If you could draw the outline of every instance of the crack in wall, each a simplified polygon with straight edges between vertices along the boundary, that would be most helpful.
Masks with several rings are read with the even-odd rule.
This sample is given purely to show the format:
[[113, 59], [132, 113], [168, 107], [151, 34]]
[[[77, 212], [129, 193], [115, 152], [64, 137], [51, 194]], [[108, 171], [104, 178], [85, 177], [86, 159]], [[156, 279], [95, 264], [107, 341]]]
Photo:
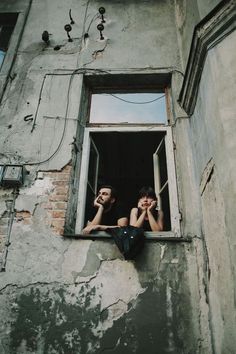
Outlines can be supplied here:
[[[12, 287], [17, 289], [20, 290], [26, 289], [31, 287], [39, 285], [39, 286], [52, 285], [59, 285], [63, 284], [59, 281], [47, 282], [40, 282], [36, 281], [38, 282], [29, 283], [26, 285], [21, 285], [9, 283], [4, 286], [5, 287], [0, 288], [0, 292], [4, 292], [9, 290], [8, 289]], [[75, 284], [73, 283], [65, 283], [64, 285], [68, 286], [73, 285]]]
[[120, 345], [121, 339], [122, 337], [120, 336], [117, 340], [115, 344], [113, 346], [104, 348], [100, 350], [98, 354], [100, 354], [104, 353], [108, 351], [113, 351]]
[[107, 39], [105, 45], [102, 49], [96, 50], [92, 53], [92, 56], [94, 59], [95, 60], [102, 55], [102, 54], [105, 50], [108, 44], [108, 40]]

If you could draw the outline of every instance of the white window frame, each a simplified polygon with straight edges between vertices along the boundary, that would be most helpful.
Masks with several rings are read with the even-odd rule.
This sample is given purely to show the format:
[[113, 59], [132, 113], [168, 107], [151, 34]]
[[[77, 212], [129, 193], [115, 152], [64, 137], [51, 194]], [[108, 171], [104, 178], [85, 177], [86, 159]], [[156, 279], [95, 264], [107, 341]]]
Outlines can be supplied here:
[[[87, 183], [90, 151], [90, 138], [92, 133], [121, 132], [165, 132], [166, 155], [166, 159], [168, 175], [169, 191], [170, 216], [171, 222], [171, 232], [166, 231], [154, 233], [160, 236], [181, 237], [180, 230], [180, 217], [177, 194], [177, 188], [174, 157], [172, 133], [171, 127], [167, 126], [147, 126], [149, 125], [127, 127], [115, 125], [117, 126], [112, 126], [88, 127], [84, 129], [83, 149], [81, 163], [79, 183], [79, 187], [78, 202], [76, 224], [75, 232], [77, 235], [81, 234], [84, 224]], [[154, 234], [152, 231], [147, 234]]]

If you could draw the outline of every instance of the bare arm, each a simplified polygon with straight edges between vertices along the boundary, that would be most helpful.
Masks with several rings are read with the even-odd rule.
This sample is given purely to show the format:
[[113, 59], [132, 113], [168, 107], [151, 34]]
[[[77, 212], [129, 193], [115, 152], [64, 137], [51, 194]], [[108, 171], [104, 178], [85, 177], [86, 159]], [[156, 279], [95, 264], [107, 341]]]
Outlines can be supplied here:
[[[114, 228], [128, 225], [128, 218], [126, 217], [119, 218], [116, 225], [101, 225], [102, 216], [104, 209], [101, 212], [100, 207], [98, 207], [98, 210], [94, 218], [82, 231], [83, 234], [88, 234], [92, 232], [93, 231], [105, 231], [109, 228]], [[103, 206], [102, 207], [103, 209]]]
[[150, 226], [152, 231], [162, 231], [163, 229], [163, 212], [159, 210], [158, 217], [156, 220], [155, 218], [152, 212], [152, 211], [155, 207], [156, 206], [156, 202], [153, 202], [149, 208], [147, 210], [147, 214]]
[[117, 224], [116, 227], [119, 226], [127, 226], [128, 224], [128, 218], [127, 217], [123, 217], [117, 220]]
[[134, 208], [131, 210], [130, 217], [130, 225], [137, 227], [142, 227], [143, 225], [146, 214], [146, 209], [143, 209], [141, 214], [138, 218], [138, 208]]
[[102, 217], [104, 210], [104, 209], [103, 205], [99, 204], [96, 214], [91, 222], [89, 222], [89, 225], [97, 225], [101, 223]]
[[102, 204], [98, 203], [98, 197], [97, 197], [94, 202], [94, 207], [97, 208], [97, 211], [92, 221], [89, 221], [88, 224], [82, 231], [83, 234], [89, 234], [92, 230], [96, 230], [97, 229], [96, 227], [101, 223], [102, 217], [104, 210], [104, 208]]

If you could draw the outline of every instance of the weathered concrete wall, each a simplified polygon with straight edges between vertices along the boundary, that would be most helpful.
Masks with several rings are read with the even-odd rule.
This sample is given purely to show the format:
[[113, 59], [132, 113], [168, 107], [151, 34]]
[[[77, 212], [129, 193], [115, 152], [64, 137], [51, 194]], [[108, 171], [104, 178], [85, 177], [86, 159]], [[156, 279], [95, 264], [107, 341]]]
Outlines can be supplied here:
[[[170, 247], [164, 244], [147, 244], [142, 256], [134, 262], [122, 260], [114, 244], [109, 242], [77, 241], [64, 240], [63, 245], [59, 238], [43, 237], [39, 240], [30, 231], [27, 235], [19, 226], [12, 233], [17, 236], [12, 239], [12, 246], [7, 273], [7, 283], [1, 293], [1, 317], [5, 327], [1, 336], [1, 352], [64, 353], [93, 353], [112, 350], [116, 353], [141, 353], [146, 349], [149, 353], [182, 351], [194, 353], [198, 345], [192, 331], [193, 321], [188, 284], [187, 274], [184, 263], [186, 249], [178, 244]], [[24, 253], [26, 242], [31, 252], [31, 258]], [[19, 269], [24, 270], [19, 279]]]
[[194, 28], [205, 16], [207, 16], [210, 11], [212, 11], [215, 6], [220, 3], [220, 0], [206, 0], [208, 1], [200, 0], [197, 1], [193, 0], [175, 0], [176, 14], [176, 23], [178, 39], [179, 45], [181, 49], [181, 60], [184, 69], [186, 66], [187, 62]]
[[190, 1], [184, 0], [175, 0], [176, 12], [176, 23], [178, 39], [179, 46], [181, 49], [181, 62], [184, 69], [186, 66], [189, 53], [189, 50], [191, 43], [193, 31], [195, 26], [200, 20], [198, 5], [197, 1], [191, 0]]
[[197, 1], [200, 17], [201, 19], [209, 14], [209, 12], [213, 10], [220, 2], [221, 0], [199, 0]]
[[[73, 140], [77, 127], [76, 121], [79, 117], [83, 69], [92, 69], [94, 74], [98, 74], [97, 69], [123, 73], [142, 72], [171, 72], [186, 62], [193, 28], [199, 19], [197, 2], [185, 4], [186, 10], [182, 2], [162, 1], [95, 1], [84, 1], [33, 0], [31, 8], [12, 74], [1, 104], [0, 119], [1, 132], [0, 139], [1, 163], [28, 163], [28, 173], [24, 185], [15, 197], [10, 189], [1, 189], [0, 209], [2, 242], [1, 251], [7, 256], [6, 271], [1, 273], [0, 312], [0, 352], [5, 353], [73, 353], [77, 354], [111, 352], [118, 353], [202, 353], [220, 352], [220, 348], [232, 348], [232, 331], [227, 331], [233, 319], [229, 312], [233, 307], [226, 309], [218, 296], [225, 293], [219, 289], [222, 278], [227, 275], [224, 282], [232, 278], [232, 264], [229, 259], [233, 255], [234, 243], [229, 247], [226, 241], [225, 232], [233, 239], [233, 227], [229, 230], [232, 213], [226, 214], [233, 206], [227, 203], [227, 177], [222, 182], [223, 170], [226, 166], [226, 156], [222, 159], [221, 152], [216, 143], [213, 154], [207, 147], [209, 129], [204, 130], [201, 140], [207, 151], [201, 155], [197, 146], [199, 133], [205, 124], [210, 124], [202, 102], [220, 92], [223, 86], [214, 86], [215, 92], [204, 89], [209, 73], [207, 62], [196, 114], [190, 120], [178, 120], [173, 130], [176, 141], [176, 156], [180, 204], [183, 215], [182, 232], [193, 236], [193, 243], [149, 242], [136, 261], [124, 261], [112, 240], [104, 241], [78, 240], [61, 236], [63, 229], [68, 198], [68, 181], [71, 164]], [[220, 224], [225, 256], [228, 260], [221, 272], [217, 273], [217, 267], [223, 266], [219, 248], [214, 243], [215, 228], [210, 227], [209, 217], [221, 216], [225, 214], [226, 223]], [[210, 158], [214, 159], [213, 190], [207, 183], [201, 198], [199, 187], [203, 171]], [[106, 7], [105, 41], [99, 41], [99, 34], [96, 28], [98, 21], [94, 16], [101, 5]], [[63, 26], [69, 21], [69, 8], [75, 23], [70, 34], [74, 42], [68, 42]], [[180, 74], [175, 71], [172, 90], [175, 108], [181, 78]], [[51, 35], [48, 46], [41, 41], [41, 33], [47, 29]], [[222, 213], [211, 205], [216, 193]], [[201, 209], [204, 213], [210, 206], [213, 213], [202, 219]], [[16, 203], [8, 211], [5, 203], [9, 199]], [[226, 325], [218, 317], [229, 315]], [[10, 244], [7, 249], [4, 244], [10, 232]], [[211, 280], [207, 279], [208, 265], [213, 275]], [[233, 149], [232, 141], [227, 140], [227, 149]], [[207, 9], [202, 2], [201, 15]], [[205, 242], [201, 240], [204, 226]], [[212, 347], [211, 333], [216, 347]], [[82, 37], [88, 30], [89, 38]], [[223, 119], [223, 114], [217, 116], [219, 121]], [[211, 104], [212, 113], [217, 108]], [[212, 52], [211, 66], [215, 57]], [[231, 302], [230, 294], [225, 298]], [[219, 53], [225, 53], [225, 47]]]
[[193, 150], [195, 165], [195, 174], [201, 197], [204, 242], [206, 246], [206, 254], [208, 266], [208, 274], [207, 289], [210, 306], [210, 319], [213, 332], [214, 344], [216, 353], [225, 352], [224, 348], [233, 353], [235, 349], [235, 249], [235, 233], [236, 227], [235, 218], [233, 213], [236, 188], [235, 181], [236, 166], [235, 155], [235, 101], [236, 73], [235, 69], [236, 57], [232, 50], [232, 43], [236, 40], [236, 35], [234, 31], [223, 41], [209, 51], [205, 65], [194, 115], [190, 118], [190, 136], [193, 143]]

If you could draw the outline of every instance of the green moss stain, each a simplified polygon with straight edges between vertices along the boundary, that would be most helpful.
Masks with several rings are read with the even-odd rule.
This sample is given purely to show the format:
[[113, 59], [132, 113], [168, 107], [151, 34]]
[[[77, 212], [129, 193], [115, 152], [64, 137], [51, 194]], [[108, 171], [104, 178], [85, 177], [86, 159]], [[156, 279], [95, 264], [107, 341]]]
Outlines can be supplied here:
[[175, 284], [172, 283], [173, 299], [173, 315], [170, 322], [168, 316], [167, 309], [166, 288], [167, 284], [160, 285], [155, 287], [151, 283], [144, 293], [139, 295], [138, 303], [119, 319], [114, 322], [113, 326], [106, 331], [101, 339], [100, 344], [102, 349], [101, 353], [124, 354], [141, 354], [145, 353], [150, 354], [172, 354], [182, 353], [195, 354], [197, 349], [192, 332], [190, 303], [186, 301], [182, 301], [183, 294], [179, 293], [175, 290]]
[[76, 353], [80, 354], [88, 352], [88, 348], [92, 343], [94, 346], [97, 339], [93, 333], [93, 329], [97, 328], [100, 318], [100, 305], [91, 308], [90, 294], [78, 297], [73, 303], [69, 303], [65, 300], [68, 295], [65, 289], [55, 289], [54, 291], [42, 292], [37, 288], [32, 288], [29, 293], [21, 294], [16, 301], [18, 305], [18, 315], [11, 333], [11, 352], [16, 353], [21, 344], [25, 343], [27, 350], [34, 353], [38, 352], [43, 353], [72, 354]]

